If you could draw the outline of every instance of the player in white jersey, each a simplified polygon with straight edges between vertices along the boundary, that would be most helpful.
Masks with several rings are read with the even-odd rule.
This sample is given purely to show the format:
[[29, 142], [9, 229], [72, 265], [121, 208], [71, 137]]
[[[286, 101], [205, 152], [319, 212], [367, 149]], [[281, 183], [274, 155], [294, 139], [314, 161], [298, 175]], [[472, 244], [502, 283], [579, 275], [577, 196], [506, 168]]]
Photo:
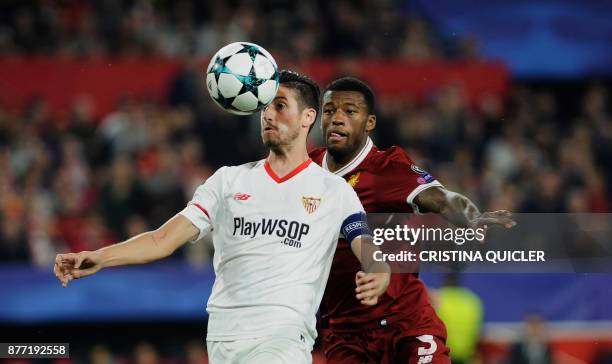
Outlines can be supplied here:
[[263, 142], [271, 150], [267, 159], [238, 166], [221, 168], [197, 189], [188, 206], [158, 229], [132, 238], [125, 242], [90, 252], [60, 254], [56, 257], [55, 274], [65, 287], [71, 280], [93, 274], [105, 267], [144, 263], [164, 258], [188, 241], [195, 241], [212, 231], [215, 250], [213, 262], [216, 278], [208, 304], [209, 320], [207, 338], [210, 363], [310, 363], [312, 346], [316, 337], [315, 315], [323, 294], [337, 240], [341, 233], [351, 244], [354, 252], [367, 272], [366, 279], [360, 278], [357, 297], [364, 304], [374, 305], [386, 289], [389, 280], [388, 265], [371, 260], [372, 252], [377, 249], [371, 242], [363, 209], [355, 192], [343, 179], [324, 170], [308, 158], [305, 141], [319, 112], [319, 88], [313, 81], [296, 73], [283, 71], [280, 78], [280, 86], [274, 101], [261, 112], [261, 131]]

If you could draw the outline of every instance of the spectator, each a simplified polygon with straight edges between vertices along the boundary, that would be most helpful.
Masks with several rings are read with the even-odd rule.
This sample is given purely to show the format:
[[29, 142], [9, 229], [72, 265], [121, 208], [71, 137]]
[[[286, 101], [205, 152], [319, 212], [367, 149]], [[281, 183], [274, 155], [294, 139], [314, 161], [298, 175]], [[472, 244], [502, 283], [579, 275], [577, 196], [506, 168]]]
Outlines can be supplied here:
[[437, 311], [440, 317], [445, 324], [447, 329], [447, 344], [451, 349], [451, 358], [453, 364], [466, 364], [471, 363], [472, 359], [476, 356], [477, 345], [479, 341], [483, 317], [483, 306], [479, 297], [469, 289], [459, 285], [457, 274], [449, 274], [446, 277], [443, 287], [438, 290], [437, 295], [438, 304]]
[[160, 364], [160, 359], [159, 354], [156, 348], [150, 343], [146, 342], [139, 343], [134, 349], [134, 359], [133, 364]]
[[146, 203], [149, 199], [143, 185], [134, 172], [132, 163], [128, 158], [122, 157], [118, 157], [113, 162], [111, 166], [109, 175], [101, 190], [100, 201], [101, 206], [107, 226], [117, 233], [119, 240], [134, 235], [128, 235], [126, 223], [131, 215], [138, 214], [146, 214], [148, 207]]
[[208, 364], [208, 359], [206, 351], [204, 346], [200, 340], [196, 339], [188, 342], [185, 346], [185, 364]]
[[117, 362], [113, 356], [110, 350], [107, 346], [99, 344], [92, 347], [89, 354], [89, 362], [93, 364], [116, 364]]
[[519, 340], [511, 348], [508, 364], [552, 364], [553, 362], [551, 349], [547, 342], [543, 319], [538, 315], [534, 314], [526, 317], [524, 324], [524, 329]]

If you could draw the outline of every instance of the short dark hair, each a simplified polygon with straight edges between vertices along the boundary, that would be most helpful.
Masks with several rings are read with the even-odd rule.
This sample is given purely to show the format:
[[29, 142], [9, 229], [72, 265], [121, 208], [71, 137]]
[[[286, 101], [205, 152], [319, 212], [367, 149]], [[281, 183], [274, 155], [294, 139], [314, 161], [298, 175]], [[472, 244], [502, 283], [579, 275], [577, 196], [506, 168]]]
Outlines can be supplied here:
[[326, 87], [324, 92], [331, 91], [353, 91], [361, 93], [364, 97], [368, 110], [368, 114], [374, 114], [375, 106], [375, 97], [373, 92], [369, 85], [363, 81], [358, 79], [354, 77], [343, 77], [333, 81], [328, 85]]
[[[283, 70], [280, 72], [279, 83], [282, 85], [296, 90], [298, 94], [298, 101], [301, 105], [303, 107], [313, 108], [316, 112], [316, 117], [318, 119], [320, 112], [320, 89], [317, 83], [308, 77], [293, 71], [287, 70]], [[310, 126], [309, 133], [316, 122], [315, 118], [315, 122]]]

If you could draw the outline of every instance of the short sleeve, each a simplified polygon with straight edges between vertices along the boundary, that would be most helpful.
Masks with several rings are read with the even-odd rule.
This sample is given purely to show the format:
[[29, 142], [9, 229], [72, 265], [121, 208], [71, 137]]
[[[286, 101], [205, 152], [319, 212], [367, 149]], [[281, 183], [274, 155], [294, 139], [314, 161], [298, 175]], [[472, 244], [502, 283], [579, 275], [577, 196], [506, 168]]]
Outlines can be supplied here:
[[352, 187], [348, 183], [344, 183], [342, 187], [342, 218], [343, 220], [352, 215], [356, 213], [361, 213], [365, 211], [356, 193]]
[[424, 170], [414, 163], [407, 155], [404, 154], [399, 158], [388, 162], [376, 171], [376, 189], [378, 192], [378, 199], [385, 210], [399, 212], [413, 212], [418, 213], [418, 206], [413, 202], [417, 195], [426, 189], [437, 186], [443, 187], [430, 173]]
[[407, 191], [410, 191], [406, 197], [406, 201], [412, 208], [415, 213], [418, 213], [418, 206], [414, 202], [414, 200], [419, 193], [429, 188], [437, 186], [442, 188], [442, 184], [437, 180], [429, 173], [413, 163], [410, 166], [410, 171], [407, 176], [409, 180], [413, 180], [408, 185]]
[[225, 166], [218, 170], [201, 185], [196, 190], [192, 199], [180, 213], [192, 222], [200, 231], [198, 236], [194, 241], [200, 240], [204, 236], [211, 231], [215, 218], [218, 214], [222, 200], [223, 193], [222, 183]]
[[370, 230], [367, 223], [367, 218], [363, 207], [357, 195], [347, 182], [342, 186], [342, 212], [341, 235], [349, 244], [357, 237], [363, 235], [370, 235]]

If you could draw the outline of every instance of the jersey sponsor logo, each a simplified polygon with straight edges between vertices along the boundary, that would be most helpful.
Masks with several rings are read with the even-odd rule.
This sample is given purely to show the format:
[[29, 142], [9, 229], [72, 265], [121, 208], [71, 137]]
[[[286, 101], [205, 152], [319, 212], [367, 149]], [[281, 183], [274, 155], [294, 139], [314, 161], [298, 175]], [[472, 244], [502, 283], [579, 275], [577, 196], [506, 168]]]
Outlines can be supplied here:
[[302, 196], [302, 202], [305, 209], [309, 214], [311, 214], [315, 212], [319, 206], [321, 202], [321, 198], [307, 197]]
[[244, 193], [237, 192], [234, 196], [234, 199], [240, 201], [244, 201], [248, 200], [251, 196], [251, 195]]
[[301, 248], [302, 244], [301, 240], [309, 233], [310, 227], [308, 224], [282, 219], [269, 219], [263, 218], [259, 221], [246, 221], [244, 217], [235, 217], [233, 235], [236, 236], [245, 236], [250, 238], [254, 238], [259, 235], [260, 236], [268, 235], [269, 236], [276, 236], [282, 239], [281, 243], [285, 245], [297, 248]]
[[351, 184], [351, 187], [355, 188], [355, 187], [359, 181], [360, 176], [360, 172], [357, 172], [349, 177], [347, 181], [350, 186]]

